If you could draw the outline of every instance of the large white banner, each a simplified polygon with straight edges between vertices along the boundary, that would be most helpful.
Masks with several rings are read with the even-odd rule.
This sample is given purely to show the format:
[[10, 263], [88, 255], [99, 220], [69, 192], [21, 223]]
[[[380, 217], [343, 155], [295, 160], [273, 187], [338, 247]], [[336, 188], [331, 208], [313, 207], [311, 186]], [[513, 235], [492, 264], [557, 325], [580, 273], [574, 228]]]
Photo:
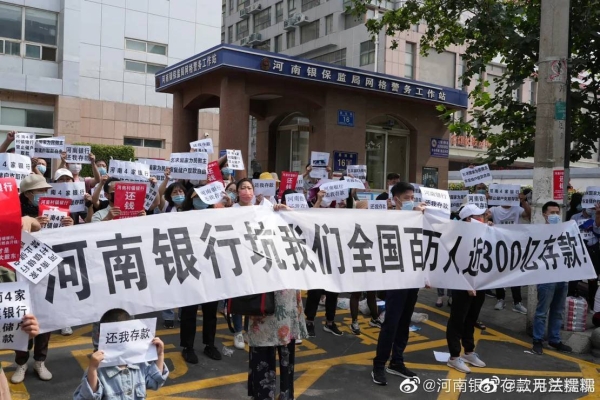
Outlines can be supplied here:
[[238, 207], [234, 208], [171, 213], [102, 223], [101, 229], [94, 223], [35, 233], [36, 238], [49, 245], [65, 260], [37, 285], [31, 285], [33, 307], [44, 332], [97, 321], [106, 310], [117, 307], [124, 308], [132, 315], [245, 295], [289, 288], [300, 289], [322, 288], [337, 293], [423, 287], [428, 283], [433, 286], [454, 289], [482, 289], [591, 278], [596, 275], [575, 223], [539, 226], [529, 225], [494, 227], [433, 218], [418, 212], [339, 209], [300, 210], [275, 212], [269, 207]]

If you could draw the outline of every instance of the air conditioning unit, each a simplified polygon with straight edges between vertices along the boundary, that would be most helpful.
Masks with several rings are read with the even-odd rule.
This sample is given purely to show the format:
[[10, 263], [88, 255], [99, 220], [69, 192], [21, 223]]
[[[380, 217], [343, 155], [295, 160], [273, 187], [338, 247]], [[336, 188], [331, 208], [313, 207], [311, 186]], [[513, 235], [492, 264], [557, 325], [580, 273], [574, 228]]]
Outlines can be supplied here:
[[261, 33], [254, 33], [250, 35], [247, 43], [248, 45], [252, 45], [259, 44], [261, 41], [262, 43], [262, 37]]
[[295, 28], [294, 24], [296, 20], [296, 18], [292, 17], [284, 21], [284, 30], [289, 31], [294, 30]]
[[307, 16], [302, 14], [300, 14], [296, 16], [296, 19], [294, 23], [295, 26], [301, 26], [305, 25], [309, 23], [309, 20]]
[[251, 14], [255, 14], [261, 11], [262, 7], [260, 3], [256, 3], [248, 7], [246, 7], [248, 13]]
[[248, 12], [248, 8], [241, 8], [239, 12], [239, 16], [241, 19], [245, 19], [249, 18], [250, 14]]
[[252, 45], [249, 42], [251, 36], [245, 36], [247, 37], [243, 37], [240, 41], [240, 45], [242, 46], [246, 46], [248, 47]]

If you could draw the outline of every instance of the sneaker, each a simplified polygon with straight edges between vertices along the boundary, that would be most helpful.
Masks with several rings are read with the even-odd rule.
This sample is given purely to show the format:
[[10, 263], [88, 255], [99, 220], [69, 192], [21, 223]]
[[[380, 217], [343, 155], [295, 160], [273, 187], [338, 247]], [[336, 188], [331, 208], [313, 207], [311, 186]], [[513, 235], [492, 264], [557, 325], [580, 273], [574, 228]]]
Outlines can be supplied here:
[[240, 332], [234, 335], [234, 346], [236, 349], [243, 350], [245, 349], [245, 344], [243, 334], [244, 333]]
[[165, 320], [163, 325], [165, 329], [174, 329], [174, 320]]
[[495, 310], [503, 310], [505, 307], [505, 300], [498, 300], [496, 306], [495, 305]]
[[417, 376], [418, 375], [407, 368], [402, 364], [394, 364], [390, 363], [386, 368], [386, 372], [391, 374], [394, 375], [401, 376], [405, 378], [413, 378]]
[[374, 327], [381, 328], [382, 324], [382, 322], [379, 318], [375, 319], [371, 318], [370, 323], [369, 321], [369, 326]]
[[384, 370], [378, 369], [373, 369], [371, 373], [372, 379], [375, 384], [383, 386], [387, 385], [387, 379], [385, 375]]
[[27, 371], [27, 364], [22, 364], [24, 365], [17, 365], [17, 367], [10, 380], [13, 384], [17, 384], [23, 382], [25, 378], [25, 375]]
[[316, 337], [315, 329], [314, 324], [313, 322], [306, 322], [306, 327], [309, 339], [310, 338]]
[[217, 348], [215, 346], [207, 345], [204, 349], [204, 354], [208, 356], [210, 358], [214, 360], [221, 360], [222, 358], [221, 354]]
[[462, 358], [458, 357], [454, 359], [449, 358], [447, 363], [447, 367], [448, 366], [457, 370], [464, 373], [470, 373], [471, 371], [467, 365], [465, 363]]
[[36, 361], [34, 364], [34, 370], [37, 374], [40, 379], [44, 381], [48, 381], [52, 379], [52, 377], [53, 377], [51, 373], [46, 367], [43, 361]]
[[486, 364], [477, 356], [479, 355], [475, 353], [471, 353], [469, 354], [464, 354], [462, 357], [463, 361], [464, 361], [469, 364], [476, 367], [482, 368], [486, 367]]
[[566, 353], [570, 353], [572, 352], [572, 348], [570, 346], [566, 345], [561, 342], [557, 342], [559, 343], [549, 343], [549, 346], [557, 351]]
[[323, 330], [326, 332], [332, 333], [333, 335], [338, 336], [342, 336], [343, 334], [337, 327], [334, 321], [330, 324], [326, 323], [323, 327]]
[[532, 352], [537, 355], [542, 355], [543, 353], [543, 346], [542, 341], [534, 341], [533, 343]]
[[303, 340], [299, 339], [296, 339], [295, 341], [295, 345], [299, 345], [302, 344]]
[[512, 311], [517, 312], [523, 314], [527, 314], [527, 310], [521, 303], [517, 303], [513, 305]]
[[351, 324], [351, 329], [353, 334], [358, 335], [362, 334], [361, 333], [360, 327], [357, 321], [353, 321]]
[[435, 305], [435, 306], [439, 308], [443, 306], [443, 297], [438, 297], [436, 302]]
[[67, 327], [61, 330], [61, 335], [65, 336], [69, 336], [73, 334], [73, 331], [71, 327]]
[[197, 356], [193, 348], [184, 348], [182, 351], [182, 356], [185, 361], [190, 364], [198, 364], [199, 361]]

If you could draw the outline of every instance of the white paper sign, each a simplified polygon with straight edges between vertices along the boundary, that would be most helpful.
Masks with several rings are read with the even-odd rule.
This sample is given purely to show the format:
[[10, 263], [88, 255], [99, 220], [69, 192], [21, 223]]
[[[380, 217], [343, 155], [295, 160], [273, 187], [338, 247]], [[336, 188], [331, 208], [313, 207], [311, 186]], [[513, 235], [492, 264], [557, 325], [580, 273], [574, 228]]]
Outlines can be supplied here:
[[498, 184], [490, 184], [488, 194], [489, 192], [490, 197], [487, 203], [491, 206], [520, 206], [520, 201], [519, 197], [520, 191], [520, 185]]
[[72, 201], [69, 211], [72, 213], [79, 212], [85, 212], [86, 210], [84, 197], [86, 192], [85, 189], [85, 182], [80, 182], [58, 183], [51, 183], [52, 188], [48, 189], [46, 197], [65, 198], [71, 199]]
[[68, 216], [68, 212], [61, 211], [57, 208], [53, 207], [54, 208], [47, 209], [43, 211], [42, 216], [48, 217], [49, 222], [44, 226], [43, 225], [42, 229], [54, 229], [61, 228], [63, 219]]
[[215, 181], [208, 184], [194, 189], [197, 194], [203, 202], [209, 205], [213, 205], [219, 203], [223, 198], [223, 193], [225, 190], [223, 183], [220, 181]]
[[156, 346], [152, 345], [156, 330], [156, 318], [150, 318], [146, 319], [142, 319], [101, 324], [99, 337], [98, 350], [104, 352], [104, 360], [101, 362], [100, 367], [105, 367], [131, 364], [135, 364], [157, 360], [158, 356]]
[[40, 138], [35, 141], [34, 149], [34, 153], [35, 157], [44, 158], [57, 159], [61, 159], [61, 153], [65, 151], [65, 136], [59, 137]]
[[245, 170], [244, 165], [244, 163], [241, 150], [236, 150], [228, 149], [226, 150], [227, 154], [227, 166], [233, 170]]
[[348, 165], [346, 169], [348, 175], [352, 175], [355, 178], [362, 179], [360, 180], [365, 180], [367, 176], [367, 166], [365, 165]]
[[349, 177], [344, 177], [344, 181], [346, 182], [347, 186], [347, 188], [352, 189], [365, 189], [365, 186], [361, 179]]
[[413, 185], [414, 193], [414, 201], [415, 203], [419, 203], [423, 202], [423, 198], [422, 196], [421, 189], [422, 185], [415, 183], [411, 183], [412, 187]]
[[126, 182], [148, 182], [150, 175], [149, 168], [146, 164], [139, 162], [124, 161], [111, 159], [109, 164], [108, 175], [118, 178]]
[[600, 187], [594, 186], [588, 186], [582, 200], [581, 204], [582, 208], [586, 209], [590, 208], [594, 208], [596, 204], [600, 203]]
[[147, 184], [147, 189], [144, 204], [144, 208], [145, 210], [149, 210], [154, 202], [158, 194], [158, 187], [161, 184], [157, 183], [153, 185], [151, 184]]
[[262, 194], [264, 196], [275, 196], [276, 192], [276, 181], [271, 179], [254, 179], [252, 180], [254, 187], [254, 195], [257, 196]]
[[4, 350], [6, 349], [23, 351], [27, 351], [29, 338], [29, 335], [20, 329], [23, 317], [27, 314], [31, 314], [30, 291], [26, 282], [9, 282], [0, 284], [0, 315], [2, 315], [2, 321], [0, 335], [0, 349]]
[[329, 175], [326, 169], [329, 164], [329, 160], [330, 154], [325, 152], [319, 152], [311, 151], [311, 166], [312, 168], [309, 175], [311, 178], [322, 179], [328, 179]]
[[170, 161], [168, 160], [141, 159], [136, 160], [148, 166], [151, 177], [155, 177], [160, 184], [165, 178], [164, 173], [166, 169], [170, 167]]
[[464, 182], [467, 187], [473, 186], [482, 183], [491, 182], [493, 179], [488, 164], [483, 165], [471, 168], [470, 167], [466, 168], [460, 170], [461, 175]]
[[36, 284], [46, 276], [60, 264], [64, 259], [53, 252], [51, 248], [37, 239], [27, 232], [22, 232], [21, 256], [20, 261], [9, 263], [16, 271], [33, 283]]
[[5, 178], [10, 177], [16, 179], [18, 186], [24, 178], [31, 174], [31, 160], [29, 157], [22, 155], [10, 153], [0, 153], [0, 178]]
[[295, 190], [298, 192], [304, 193], [304, 179], [303, 175], [299, 174], [297, 179], [296, 186]]
[[36, 135], [33, 133], [17, 133], [15, 136], [15, 154], [23, 155], [31, 158], [34, 157], [35, 149], [35, 143]]
[[420, 188], [422, 197], [422, 201], [426, 204], [428, 210], [433, 209], [440, 210], [444, 216], [449, 217], [451, 212], [451, 204], [449, 194], [447, 191], [438, 189], [430, 188], [424, 186]]
[[214, 152], [212, 139], [211, 138], [208, 138], [204, 139], [193, 142], [190, 143], [190, 148], [195, 152], [205, 152], [209, 154], [213, 154]]
[[387, 210], [387, 201], [385, 200], [368, 200], [368, 209], [377, 210]]
[[488, 208], [486, 195], [480, 194], [469, 194], [467, 197], [467, 203], [471, 204], [475, 204], [478, 208], [486, 209]]
[[449, 191], [448, 191], [450, 199], [451, 205], [451, 211], [454, 212], [458, 212], [458, 211], [462, 205], [465, 198], [469, 195], [469, 191], [467, 190], [451, 190]]
[[285, 197], [286, 205], [291, 208], [296, 209], [307, 209], [309, 208], [308, 204], [304, 195], [300, 193], [295, 193], [297, 194], [286, 194]]
[[202, 152], [195, 152], [193, 153], [172, 153], [170, 159], [171, 179], [207, 180], [208, 153]]
[[326, 195], [322, 198], [325, 203], [330, 203], [333, 201], [337, 201], [346, 200], [349, 194], [347, 185], [345, 181], [335, 181], [322, 184], [318, 189], [325, 191]]
[[71, 145], [66, 145], [65, 150], [67, 154], [66, 161], [68, 163], [87, 164], [91, 164], [89, 157], [90, 152], [91, 154], [91, 146]]

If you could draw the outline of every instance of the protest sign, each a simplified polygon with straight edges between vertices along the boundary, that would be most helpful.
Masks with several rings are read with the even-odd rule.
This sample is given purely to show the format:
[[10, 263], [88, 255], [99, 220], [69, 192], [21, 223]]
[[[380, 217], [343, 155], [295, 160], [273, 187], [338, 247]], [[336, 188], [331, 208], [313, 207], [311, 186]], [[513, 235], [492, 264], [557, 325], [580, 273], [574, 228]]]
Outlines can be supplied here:
[[337, 201], [346, 200], [349, 194], [347, 184], [345, 181], [333, 181], [322, 184], [319, 189], [327, 192], [323, 198], [323, 203], [324, 201], [327, 205], [333, 201]]
[[245, 170], [244, 165], [244, 163], [241, 150], [236, 150], [228, 149], [226, 150], [227, 158], [227, 166], [233, 170]]
[[470, 167], [466, 168], [460, 170], [461, 175], [464, 182], [467, 187], [473, 186], [482, 183], [491, 182], [493, 179], [488, 164], [483, 165], [471, 168]]
[[200, 140], [196, 141], [190, 143], [190, 148], [195, 152], [205, 152], [208, 154], [213, 154], [214, 152], [212, 139], [210, 138]]
[[144, 209], [149, 210], [154, 202], [156, 198], [158, 195], [158, 191], [159, 183], [151, 184], [151, 183], [147, 185], [147, 188], [144, 201]]
[[299, 174], [296, 183], [295, 190], [299, 192], [304, 192], [304, 178], [303, 176]]
[[490, 198], [487, 203], [491, 206], [520, 206], [520, 201], [519, 197], [520, 193], [520, 185], [498, 184], [491, 184], [488, 191]]
[[208, 153], [204, 152], [196, 152], [194, 153], [172, 153], [170, 159], [171, 179], [207, 180]]
[[147, 190], [147, 184], [137, 183], [129, 183], [117, 182], [115, 186], [114, 199], [114, 207], [119, 208], [120, 210], [120, 214], [117, 219], [131, 218], [139, 216], [139, 213], [144, 210], [145, 197]]
[[19, 261], [9, 263], [16, 271], [34, 284], [38, 283], [43, 279], [61, 263], [63, 258], [59, 256], [47, 245], [43, 243], [27, 232], [23, 232], [21, 247], [20, 257]]
[[92, 164], [89, 158], [89, 154], [91, 153], [91, 146], [75, 145], [71, 145], [67, 144], [65, 147], [66, 155], [66, 163], [88, 164]]
[[346, 166], [347, 174], [352, 176], [352, 177], [363, 180], [366, 180], [367, 174], [367, 166], [365, 165], [350, 165]]
[[71, 213], [80, 212], [85, 212], [86, 210], [84, 197], [85, 195], [85, 182], [81, 181], [79, 182], [57, 183], [51, 183], [52, 188], [47, 191], [46, 197], [61, 198], [71, 199], [71, 204], [69, 210]]
[[[135, 223], [118, 220], [104, 222], [101, 230], [94, 224], [84, 224], [62, 229], [34, 233], [37, 239], [51, 246], [66, 260], [37, 285], [32, 287], [32, 301], [43, 332], [95, 322], [105, 310], [126, 305], [132, 315], [258, 293], [288, 289], [322, 289], [338, 293], [423, 287], [427, 283], [433, 286], [465, 290], [478, 290], [593, 278], [596, 274], [575, 222], [552, 225], [509, 225], [500, 227], [431, 218], [418, 212], [384, 212], [372, 210], [328, 209], [276, 212], [267, 207], [237, 207], [226, 210], [203, 210], [201, 224], [191, 220], [187, 213], [171, 213], [136, 219]], [[102, 299], [103, 307], [98, 307], [96, 299]], [[156, 297], [155, 293], [170, 293]]]
[[218, 161], [213, 161], [208, 164], [207, 173], [207, 180], [209, 183], [212, 182], [219, 181], [224, 184], [223, 176], [222, 176]]
[[467, 202], [470, 204], [474, 204], [478, 207], [483, 209], [487, 209], [488, 207], [486, 195], [480, 194], [469, 194], [467, 197]]
[[421, 189], [422, 185], [415, 183], [411, 183], [412, 187], [413, 185], [414, 192], [413, 190], [414, 196], [414, 201], [415, 203], [419, 203], [423, 202], [423, 199]]
[[65, 151], [65, 136], [57, 137], [41, 138], [35, 140], [34, 147], [34, 156], [40, 158], [61, 159], [61, 153]]
[[262, 195], [267, 197], [271, 197], [275, 196], [276, 190], [276, 181], [272, 179], [254, 179], [252, 180], [254, 187], [254, 195], [257, 196]]
[[329, 159], [330, 155], [329, 153], [312, 151], [311, 154], [311, 164], [310, 164], [312, 168], [309, 175], [312, 178], [321, 179], [325, 179], [329, 178], [329, 174], [326, 169], [329, 164]]
[[348, 176], [343, 179], [346, 183], [348, 189], [365, 189], [365, 186], [361, 179], [349, 177]]
[[385, 200], [368, 200], [368, 207], [366, 208], [373, 210], [387, 210], [387, 201]]
[[111, 159], [109, 164], [108, 173], [111, 177], [115, 177], [121, 180], [131, 182], [148, 182], [150, 176], [149, 165], [141, 162], [124, 161]]
[[33, 133], [17, 133], [15, 136], [15, 154], [23, 155], [31, 158], [34, 157], [35, 151], [35, 143], [36, 135]]
[[435, 209], [441, 211], [441, 215], [449, 218], [451, 211], [451, 204], [449, 195], [448, 191], [425, 187], [424, 186], [420, 188], [422, 197], [422, 201], [426, 204], [428, 210]]
[[28, 351], [29, 334], [21, 330], [22, 320], [25, 315], [31, 313], [30, 292], [26, 282], [8, 282], [2, 284], [0, 294], [0, 315], [2, 315], [2, 328], [0, 344], [0, 349], [5, 350], [11, 350]]
[[132, 364], [137, 364], [157, 360], [158, 356], [156, 346], [151, 343], [155, 336], [156, 326], [156, 318], [150, 318], [146, 319], [141, 319], [101, 324], [99, 337], [98, 350], [104, 352], [104, 358], [99, 367], [105, 367]]
[[293, 172], [283, 171], [282, 173], [280, 185], [279, 190], [279, 197], [282, 197], [284, 192], [287, 190], [296, 190], [298, 177], [299, 174], [297, 172]]
[[197, 194], [201, 200], [205, 203], [209, 205], [213, 205], [219, 203], [223, 198], [223, 193], [225, 190], [223, 183], [219, 181], [215, 181], [208, 184], [198, 188], [194, 189]]
[[48, 208], [41, 212], [41, 215], [48, 218], [48, 223], [43, 226], [42, 225], [42, 229], [54, 229], [61, 228], [62, 226], [63, 219], [69, 215], [69, 213], [63, 209], [55, 208]]
[[285, 195], [285, 204], [289, 207], [293, 209], [307, 209], [309, 208], [308, 204], [304, 195], [300, 193], [296, 193], [294, 194], [289, 194]]
[[31, 160], [29, 157], [22, 155], [10, 153], [0, 153], [0, 178], [15, 178], [18, 187], [23, 179], [32, 173], [31, 170]]
[[72, 200], [68, 198], [40, 197], [38, 204], [39, 215], [42, 216], [44, 211], [52, 209], [58, 209], [65, 212], [69, 212], [71, 206]]
[[0, 178], [0, 204], [3, 204], [0, 208], [0, 263], [15, 261], [19, 260], [21, 245], [21, 227], [22, 223], [21, 214], [21, 209], [17, 184], [15, 178]]
[[166, 169], [170, 167], [170, 162], [167, 160], [145, 159], [138, 159], [137, 161], [144, 164], [148, 166], [149, 172], [150, 177], [155, 177], [160, 184], [164, 181], [165, 177], [164, 173]]
[[458, 212], [469, 192], [468, 190], [452, 190], [448, 191], [451, 204], [451, 211], [454, 212]]
[[588, 186], [583, 196], [581, 204], [582, 208], [586, 209], [593, 208], [600, 203], [600, 187], [592, 186]]

